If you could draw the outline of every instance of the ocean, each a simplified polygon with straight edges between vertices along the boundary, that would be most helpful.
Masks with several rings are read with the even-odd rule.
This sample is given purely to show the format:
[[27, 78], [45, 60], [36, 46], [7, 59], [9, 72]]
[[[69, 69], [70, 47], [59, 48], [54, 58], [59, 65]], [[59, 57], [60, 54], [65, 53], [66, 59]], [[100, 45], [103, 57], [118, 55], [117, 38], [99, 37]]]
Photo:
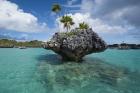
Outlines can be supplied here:
[[88, 55], [83, 58], [83, 62], [79, 63], [71, 62], [67, 62], [61, 61], [61, 60], [60, 56], [59, 56], [50, 50], [46, 50], [42, 48], [29, 48], [25, 49], [11, 48], [0, 48], [0, 93], [140, 93], [140, 50], [127, 50], [107, 49], [106, 51], [99, 53], [95, 53]]

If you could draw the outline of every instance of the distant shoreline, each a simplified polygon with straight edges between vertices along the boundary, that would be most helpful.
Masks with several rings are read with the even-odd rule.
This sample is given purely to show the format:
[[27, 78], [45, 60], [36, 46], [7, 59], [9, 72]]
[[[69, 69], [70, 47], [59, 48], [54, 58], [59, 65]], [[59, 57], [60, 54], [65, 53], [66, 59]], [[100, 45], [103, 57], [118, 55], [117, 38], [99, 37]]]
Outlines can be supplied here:
[[[29, 41], [21, 42], [14, 40], [4, 39], [0, 39], [0, 48], [17, 48], [21, 47], [34, 48], [42, 48], [42, 44], [45, 42], [42, 41], [35, 40]], [[112, 44], [108, 45], [108, 48], [111, 49], [140, 49], [140, 44], [132, 44], [123, 43], [119, 44]]]
[[[14, 47], [1, 46], [0, 47], [1, 48], [20, 48], [20, 46]], [[42, 48], [42, 46], [40, 47], [33, 47], [29, 46], [31, 47], [23, 46], [21, 47], [32, 48]]]
[[41, 48], [43, 43], [44, 43], [44, 42], [36, 40], [28, 41], [23, 42], [19, 42], [15, 40], [1, 39], [0, 40], [0, 48], [17, 48], [21, 47], [34, 48]]
[[122, 43], [120, 44], [116, 44], [108, 45], [108, 48], [113, 49], [124, 49], [122, 50], [127, 49], [140, 49], [140, 44], [132, 44]]

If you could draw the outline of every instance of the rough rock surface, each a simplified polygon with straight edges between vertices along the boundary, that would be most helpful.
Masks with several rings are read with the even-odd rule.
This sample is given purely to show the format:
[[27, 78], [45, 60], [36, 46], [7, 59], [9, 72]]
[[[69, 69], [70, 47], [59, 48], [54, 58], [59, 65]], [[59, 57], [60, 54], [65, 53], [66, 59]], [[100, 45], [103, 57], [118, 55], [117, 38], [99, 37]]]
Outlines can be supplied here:
[[44, 48], [46, 49], [50, 49], [62, 56], [63, 59], [65, 60], [69, 60], [80, 61], [82, 58], [84, 56], [91, 53], [100, 52], [104, 51], [107, 47], [106, 43], [91, 29], [83, 30], [78, 29], [74, 29], [69, 32], [62, 33], [58, 32], [53, 35], [52, 39], [43, 45]]

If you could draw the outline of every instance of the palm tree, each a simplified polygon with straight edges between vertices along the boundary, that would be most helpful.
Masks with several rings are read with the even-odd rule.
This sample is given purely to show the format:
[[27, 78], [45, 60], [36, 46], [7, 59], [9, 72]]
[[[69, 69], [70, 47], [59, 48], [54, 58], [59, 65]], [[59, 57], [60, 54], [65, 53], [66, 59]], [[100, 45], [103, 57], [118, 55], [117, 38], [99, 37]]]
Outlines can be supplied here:
[[66, 16], [62, 16], [62, 19], [61, 17], [60, 22], [64, 24], [64, 28], [68, 29], [67, 30], [67, 32], [68, 32], [71, 26], [74, 25], [73, 18], [72, 20], [71, 16], [67, 16], [66, 14]]
[[[59, 14], [58, 13], [61, 11], [61, 6], [58, 4], [53, 4], [52, 9], [52, 10], [54, 13], [58, 14], [58, 17], [59, 19]], [[59, 23], [58, 25], [59, 29], [60, 29]]]
[[53, 12], [57, 13], [61, 11], [61, 6], [58, 4], [53, 4], [52, 9]]
[[82, 29], [88, 29], [89, 27], [89, 25], [87, 23], [83, 22], [84, 23], [79, 23], [79, 28]]

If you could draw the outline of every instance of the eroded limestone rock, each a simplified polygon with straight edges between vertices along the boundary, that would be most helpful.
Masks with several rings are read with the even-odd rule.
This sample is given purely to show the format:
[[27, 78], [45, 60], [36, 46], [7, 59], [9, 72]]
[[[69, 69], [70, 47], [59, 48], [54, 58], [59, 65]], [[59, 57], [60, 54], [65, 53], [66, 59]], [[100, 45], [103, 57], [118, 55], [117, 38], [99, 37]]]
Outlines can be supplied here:
[[76, 29], [74, 30], [73, 30], [69, 32], [62, 33], [58, 32], [53, 35], [52, 39], [45, 44], [43, 45], [45, 49], [50, 49], [62, 56], [63, 59], [65, 60], [69, 60], [80, 61], [85, 55], [93, 53], [100, 52], [104, 51], [107, 47], [106, 43], [91, 29], [84, 30]]

